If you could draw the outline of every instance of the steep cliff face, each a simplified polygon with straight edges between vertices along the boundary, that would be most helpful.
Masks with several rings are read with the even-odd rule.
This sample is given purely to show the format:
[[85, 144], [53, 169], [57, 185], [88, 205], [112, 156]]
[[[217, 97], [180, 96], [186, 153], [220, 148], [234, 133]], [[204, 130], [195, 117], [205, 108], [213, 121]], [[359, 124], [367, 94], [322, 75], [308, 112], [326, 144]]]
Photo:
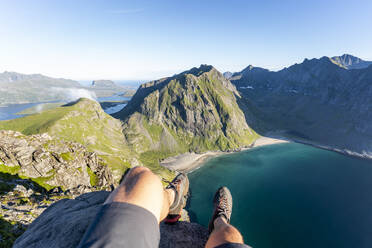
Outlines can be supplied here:
[[[277, 72], [272, 72], [261, 68], [249, 67], [239, 73], [235, 73], [231, 79], [232, 83], [236, 85], [243, 97], [240, 103], [247, 113], [253, 116], [251, 126], [260, 132], [280, 135], [318, 145], [330, 147], [347, 152], [354, 152], [361, 156], [372, 156], [372, 127], [369, 123], [372, 123], [372, 67], [348, 70], [344, 65], [336, 63], [333, 58], [324, 57], [320, 59], [305, 60], [303, 63], [294, 65]], [[354, 61], [349, 63], [350, 66], [359, 64]]]
[[199, 68], [194, 68], [172, 77], [155, 81], [142, 85], [132, 99], [125, 108], [114, 116], [124, 121], [123, 132], [129, 144], [137, 153], [148, 156], [150, 151], [161, 158], [174, 154], [189, 151], [201, 152], [208, 150], [231, 150], [250, 145], [258, 136], [247, 124], [243, 113], [236, 102], [240, 96], [233, 85], [220, 73], [211, 66], [203, 65]]

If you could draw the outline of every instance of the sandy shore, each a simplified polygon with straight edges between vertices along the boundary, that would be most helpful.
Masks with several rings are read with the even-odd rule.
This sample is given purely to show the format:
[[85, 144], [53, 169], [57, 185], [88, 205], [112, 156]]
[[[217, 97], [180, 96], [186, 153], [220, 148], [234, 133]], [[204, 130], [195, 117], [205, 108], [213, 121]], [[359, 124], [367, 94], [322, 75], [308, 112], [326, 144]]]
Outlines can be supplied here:
[[[165, 167], [169, 169], [181, 172], [189, 172], [194, 170], [198, 168], [209, 158], [221, 155], [231, 153], [229, 152], [208, 152], [200, 154], [192, 153], [187, 153], [181, 154], [177, 156], [168, 158], [162, 161], [160, 164]], [[245, 150], [257, 147], [275, 144], [283, 143], [287, 143], [289, 141], [279, 139], [275, 139], [266, 137], [262, 137], [258, 139], [249, 147], [240, 150]]]

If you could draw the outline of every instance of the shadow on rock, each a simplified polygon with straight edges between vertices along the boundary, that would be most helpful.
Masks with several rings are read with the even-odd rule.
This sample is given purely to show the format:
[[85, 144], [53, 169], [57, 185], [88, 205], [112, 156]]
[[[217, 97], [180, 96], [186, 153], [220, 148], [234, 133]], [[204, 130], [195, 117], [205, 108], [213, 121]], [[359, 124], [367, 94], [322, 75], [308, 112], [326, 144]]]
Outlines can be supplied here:
[[[14, 248], [23, 247], [36, 247], [40, 248], [47, 247], [55, 247], [59, 248], [76, 247], [79, 243], [84, 233], [107, 197], [110, 192], [106, 191], [99, 191], [84, 194], [74, 199], [64, 199], [57, 202], [52, 205], [47, 209], [30, 225], [25, 233], [17, 239], [13, 246]], [[179, 222], [174, 225], [169, 225], [161, 224], [161, 238], [160, 247], [164, 247], [168, 248], [173, 247], [179, 248], [188, 247], [204, 247], [208, 234], [207, 230], [199, 224], [186, 222]]]

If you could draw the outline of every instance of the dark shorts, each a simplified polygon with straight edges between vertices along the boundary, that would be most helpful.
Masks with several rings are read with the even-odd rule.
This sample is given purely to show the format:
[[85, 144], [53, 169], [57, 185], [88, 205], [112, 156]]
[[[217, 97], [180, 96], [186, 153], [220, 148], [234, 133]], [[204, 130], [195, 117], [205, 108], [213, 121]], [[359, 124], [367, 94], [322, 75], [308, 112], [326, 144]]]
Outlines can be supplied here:
[[[84, 235], [78, 247], [82, 248], [88, 247], [92, 248], [123, 247], [150, 248], [158, 248], [160, 240], [160, 232], [158, 223], [155, 216], [147, 210], [141, 207], [132, 204], [115, 202], [113, 203], [103, 205], [101, 209], [98, 213], [94, 221], [93, 221]], [[246, 248], [249, 246], [238, 244], [223, 244], [217, 248]]]

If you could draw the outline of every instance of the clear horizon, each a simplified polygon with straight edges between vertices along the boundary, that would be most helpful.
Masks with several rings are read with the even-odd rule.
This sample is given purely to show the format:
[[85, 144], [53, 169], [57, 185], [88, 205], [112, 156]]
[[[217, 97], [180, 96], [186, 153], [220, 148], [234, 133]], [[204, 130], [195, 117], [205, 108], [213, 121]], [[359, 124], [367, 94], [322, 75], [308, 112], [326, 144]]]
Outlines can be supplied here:
[[2, 37], [0, 41], [0, 71], [14, 71], [27, 74], [41, 73], [48, 76], [68, 78], [80, 81], [98, 79], [147, 81], [172, 75], [203, 64], [211, 64], [220, 71], [240, 71], [250, 64], [272, 70], [278, 70], [296, 63], [300, 63], [306, 58], [318, 58], [324, 56], [337, 56], [347, 53], [365, 60], [372, 60], [372, 33], [368, 31], [372, 25], [372, 2], [367, 0], [347, 1], [331, 0], [327, 2], [316, 0], [307, 3], [289, 0], [279, 2], [274, 0], [260, 1], [191, 1], [185, 2], [163, 1], [62, 1], [54, 1], [38, 0], [34, 1], [18, 0], [14, 1], [4, 0], [0, 12], [0, 33]]

